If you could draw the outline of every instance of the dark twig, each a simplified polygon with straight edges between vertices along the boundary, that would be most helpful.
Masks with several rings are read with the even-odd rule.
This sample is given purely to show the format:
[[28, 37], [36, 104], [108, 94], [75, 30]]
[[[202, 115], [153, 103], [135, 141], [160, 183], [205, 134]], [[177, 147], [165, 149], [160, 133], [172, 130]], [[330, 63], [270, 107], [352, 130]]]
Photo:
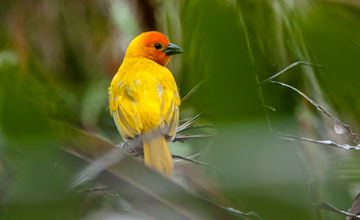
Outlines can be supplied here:
[[289, 140], [298, 140], [313, 143], [319, 144], [336, 147], [348, 150], [360, 150], [360, 144], [354, 146], [346, 144], [338, 144], [330, 140], [317, 140], [301, 137], [284, 134], [278, 134], [282, 139]]
[[270, 77], [260, 82], [259, 85], [262, 85], [281, 75], [284, 73], [285, 73], [289, 70], [299, 65], [305, 65], [317, 67], [324, 67], [321, 65], [315, 64], [308, 62], [302, 61], [298, 61], [294, 63], [293, 63], [286, 67], [284, 69]]
[[340, 214], [345, 216], [352, 217], [354, 219], [358, 219], [360, 220], [360, 215], [358, 215], [348, 212], [341, 210], [327, 203], [323, 202], [324, 203], [314, 204], [309, 203], [313, 206], [316, 208], [322, 209], [328, 211]]
[[302, 92], [299, 90], [287, 84], [281, 82], [275, 81], [267, 81], [270, 83], [281, 85], [283, 86], [291, 89], [299, 94], [314, 106], [321, 112], [333, 120], [335, 124], [335, 126], [339, 126], [342, 128], [340, 132], [336, 132], [341, 134], [341, 131], [349, 136], [350, 136], [355, 144], [359, 144], [359, 139], [357, 134], [353, 132], [350, 126], [342, 122], [334, 116], [327, 111], [326, 109], [318, 104]]
[[201, 81], [192, 88], [182, 99], [181, 102], [185, 102], [193, 93], [197, 91], [199, 87], [203, 84], [203, 80]]

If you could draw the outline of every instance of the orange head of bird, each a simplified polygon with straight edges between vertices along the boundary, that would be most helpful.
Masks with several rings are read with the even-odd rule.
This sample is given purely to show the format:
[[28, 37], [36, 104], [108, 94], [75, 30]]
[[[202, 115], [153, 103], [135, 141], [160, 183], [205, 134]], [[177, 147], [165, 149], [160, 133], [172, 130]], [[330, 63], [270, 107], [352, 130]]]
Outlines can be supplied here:
[[150, 32], [145, 32], [136, 37], [130, 44], [127, 50], [126, 55], [128, 57], [141, 57], [150, 59], [161, 65], [165, 66], [169, 61], [172, 55], [178, 54], [183, 52], [182, 48], [174, 44], [170, 43], [166, 36], [159, 32], [155, 31], [148, 31]]

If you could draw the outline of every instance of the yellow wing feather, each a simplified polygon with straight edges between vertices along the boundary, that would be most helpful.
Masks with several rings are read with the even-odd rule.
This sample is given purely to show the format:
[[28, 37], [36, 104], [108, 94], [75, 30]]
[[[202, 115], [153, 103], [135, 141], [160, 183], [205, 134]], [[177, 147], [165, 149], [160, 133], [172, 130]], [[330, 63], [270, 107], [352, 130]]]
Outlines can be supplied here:
[[113, 80], [109, 89], [109, 94], [110, 110], [120, 133], [124, 139], [131, 138], [153, 129], [160, 128], [163, 134], [171, 137], [175, 135], [179, 115], [178, 110], [180, 103], [180, 99], [175, 81], [170, 71], [165, 67], [161, 66], [150, 60], [146, 59], [135, 60], [127, 59], [127, 65], [122, 65]]

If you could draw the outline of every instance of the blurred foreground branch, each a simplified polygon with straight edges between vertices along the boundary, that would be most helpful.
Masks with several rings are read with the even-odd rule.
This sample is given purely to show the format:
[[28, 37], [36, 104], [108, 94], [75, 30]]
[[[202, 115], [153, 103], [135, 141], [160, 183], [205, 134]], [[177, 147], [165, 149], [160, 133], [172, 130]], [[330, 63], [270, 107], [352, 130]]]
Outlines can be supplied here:
[[[59, 147], [70, 157], [79, 163], [79, 167], [86, 167], [77, 174], [71, 186], [72, 189], [77, 189], [87, 182], [91, 180], [95, 179], [111, 189], [137, 209], [156, 219], [164, 219], [164, 216], [172, 216], [172, 219], [245, 219], [249, 218], [249, 213], [244, 213], [239, 211], [235, 212], [229, 210], [236, 210], [231, 208], [222, 206], [197, 196], [158, 173], [145, 166], [114, 145], [98, 137], [87, 134], [82, 131], [75, 129], [65, 125], [61, 125], [59, 129], [63, 132], [62, 138], [59, 143]], [[116, 158], [120, 159], [110, 167], [104, 168], [103, 159], [99, 164], [99, 154], [101, 158], [112, 162]], [[157, 209], [150, 208], [149, 204]], [[99, 166], [91, 166], [95, 163]], [[253, 215], [254, 219], [258, 219], [255, 215]]]
[[360, 215], [352, 214], [352, 213], [341, 210], [327, 203], [323, 202], [324, 203], [314, 204], [310, 204], [313, 206], [316, 208], [317, 208], [328, 211], [336, 213], [349, 217], [351, 217], [352, 220], [359, 219], [360, 219]]

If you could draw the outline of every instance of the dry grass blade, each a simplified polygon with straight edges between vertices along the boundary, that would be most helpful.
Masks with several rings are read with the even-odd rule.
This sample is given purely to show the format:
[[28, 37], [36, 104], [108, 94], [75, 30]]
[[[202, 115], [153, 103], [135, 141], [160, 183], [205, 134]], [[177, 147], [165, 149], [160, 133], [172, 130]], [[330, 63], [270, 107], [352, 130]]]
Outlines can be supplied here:
[[305, 65], [317, 67], [323, 67], [322, 65], [314, 64], [313, 64], [309, 62], [302, 61], [298, 61], [294, 63], [293, 63], [286, 67], [284, 69], [270, 77], [260, 82], [259, 85], [261, 85], [266, 84], [266, 83], [271, 81], [273, 79], [285, 73], [289, 70], [299, 65]]
[[287, 84], [281, 82], [275, 81], [268, 81], [271, 83], [280, 85], [291, 89], [299, 94], [314, 106], [321, 112], [333, 120], [335, 124], [335, 128], [337, 128], [337, 126], [339, 126], [343, 129], [340, 130], [348, 136], [352, 138], [352, 140], [355, 144], [359, 144], [359, 139], [357, 134], [353, 132], [350, 126], [342, 122], [334, 116], [328, 112], [325, 108], [318, 104], [302, 92], [299, 90]]
[[203, 84], [203, 81], [201, 81], [193, 87], [182, 99], [181, 102], [185, 102], [193, 93], [197, 91], [199, 87]]
[[360, 145], [352, 146], [353, 145], [343, 144], [338, 144], [330, 140], [317, 140], [301, 137], [284, 134], [278, 134], [282, 139], [294, 141], [292, 140], [298, 140], [307, 142], [312, 143], [320, 144], [324, 145], [331, 146], [348, 150], [360, 150]]
[[317, 208], [332, 212], [340, 214], [345, 216], [350, 217], [353, 219], [360, 219], [360, 215], [353, 214], [339, 209], [327, 203], [323, 202], [324, 203], [314, 204], [309, 204]]

